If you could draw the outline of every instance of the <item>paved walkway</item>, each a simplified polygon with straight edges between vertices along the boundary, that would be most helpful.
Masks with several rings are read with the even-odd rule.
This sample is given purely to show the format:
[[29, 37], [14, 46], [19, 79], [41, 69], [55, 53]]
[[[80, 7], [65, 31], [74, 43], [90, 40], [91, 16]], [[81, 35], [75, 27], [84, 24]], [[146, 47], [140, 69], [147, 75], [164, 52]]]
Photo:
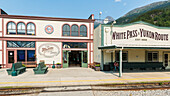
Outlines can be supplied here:
[[32, 69], [26, 69], [28, 70], [24, 73], [14, 77], [7, 74], [6, 69], [0, 69], [0, 85], [1, 87], [6, 86], [54, 86], [73, 85], [79, 85], [98, 84], [115, 83], [119, 83], [138, 82], [157, 81], [166, 81], [166, 80], [170, 81], [170, 71], [168, 72], [127, 72], [122, 74], [124, 75], [120, 78], [119, 76], [118, 78], [119, 73], [111, 72], [94, 71], [93, 69], [87, 68], [71, 68], [53, 69], [49, 68], [49, 70], [47, 74], [36, 75], [34, 74]]

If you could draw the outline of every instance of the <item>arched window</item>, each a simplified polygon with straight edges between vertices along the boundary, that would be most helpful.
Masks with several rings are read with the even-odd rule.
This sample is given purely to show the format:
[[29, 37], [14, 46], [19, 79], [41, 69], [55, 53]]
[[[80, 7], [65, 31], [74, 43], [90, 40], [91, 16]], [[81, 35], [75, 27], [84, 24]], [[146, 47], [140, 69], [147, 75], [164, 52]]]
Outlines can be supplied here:
[[7, 25], [7, 34], [16, 34], [16, 24], [13, 22], [9, 22]]
[[63, 36], [70, 36], [70, 26], [68, 24], [64, 24], [66, 25], [63, 25], [63, 30], [62, 28], [63, 34]]
[[79, 35], [78, 32], [78, 26], [76, 25], [72, 25], [71, 30], [71, 36], [78, 36]]
[[35, 35], [35, 25], [32, 23], [28, 23], [27, 26], [27, 35]]
[[80, 36], [86, 37], [87, 35], [87, 27], [85, 25], [81, 25], [80, 28]]
[[21, 22], [17, 24], [17, 34], [25, 34], [25, 24]]

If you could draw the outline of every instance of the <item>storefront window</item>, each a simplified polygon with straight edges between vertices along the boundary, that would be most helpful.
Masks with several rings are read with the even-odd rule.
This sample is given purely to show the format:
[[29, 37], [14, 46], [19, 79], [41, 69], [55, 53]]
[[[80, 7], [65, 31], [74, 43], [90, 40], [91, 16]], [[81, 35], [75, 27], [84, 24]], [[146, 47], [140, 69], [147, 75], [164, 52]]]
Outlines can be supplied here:
[[[127, 62], [128, 60], [128, 52], [127, 51], [123, 51], [122, 54], [122, 60], [123, 62]], [[120, 59], [120, 55], [119, 51], [116, 51], [115, 54], [115, 61], [119, 61]]]
[[87, 48], [87, 43], [75, 42], [63, 42], [63, 48]]
[[25, 61], [25, 50], [17, 50], [17, 61]]
[[27, 50], [27, 61], [35, 61], [35, 50]]
[[150, 62], [158, 62], [158, 52], [147, 52], [147, 61]]

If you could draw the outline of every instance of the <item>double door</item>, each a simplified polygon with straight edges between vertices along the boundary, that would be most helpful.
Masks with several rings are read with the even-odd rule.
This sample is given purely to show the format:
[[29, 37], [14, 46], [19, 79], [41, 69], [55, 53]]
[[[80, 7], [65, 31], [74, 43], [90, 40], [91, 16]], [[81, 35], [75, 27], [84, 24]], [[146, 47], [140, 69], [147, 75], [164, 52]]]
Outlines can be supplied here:
[[[72, 51], [63, 50], [63, 68], [65, 68], [69, 67], [70, 63], [77, 63], [78, 60], [81, 64], [81, 67], [83, 67], [87, 68], [88, 66], [88, 58], [87, 53], [88, 55], [87, 51], [81, 51], [77, 52], [77, 55], [76, 53], [74, 57], [75, 57], [77, 58], [70, 58], [69, 54], [70, 55], [73, 55], [72, 52]], [[78, 57], [75, 56], [80, 56]], [[74, 62], [75, 61], [77, 62]]]

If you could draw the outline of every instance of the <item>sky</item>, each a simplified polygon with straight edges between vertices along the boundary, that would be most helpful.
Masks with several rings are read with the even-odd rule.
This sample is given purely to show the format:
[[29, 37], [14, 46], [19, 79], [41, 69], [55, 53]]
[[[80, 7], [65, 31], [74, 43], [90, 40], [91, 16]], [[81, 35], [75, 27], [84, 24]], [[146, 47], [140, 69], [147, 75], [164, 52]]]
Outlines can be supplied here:
[[10, 15], [17, 15], [36, 16], [52, 17], [69, 18], [75, 18], [86, 19], [92, 14], [94, 14], [95, 18], [95, 19], [99, 19], [99, 12], [102, 12], [101, 18], [103, 19], [107, 16], [110, 16], [114, 18], [115, 19], [117, 19], [133, 9], [146, 5], [151, 3], [161, 1], [165, 1], [163, 0], [0, 0], [0, 8], [2, 9]]

